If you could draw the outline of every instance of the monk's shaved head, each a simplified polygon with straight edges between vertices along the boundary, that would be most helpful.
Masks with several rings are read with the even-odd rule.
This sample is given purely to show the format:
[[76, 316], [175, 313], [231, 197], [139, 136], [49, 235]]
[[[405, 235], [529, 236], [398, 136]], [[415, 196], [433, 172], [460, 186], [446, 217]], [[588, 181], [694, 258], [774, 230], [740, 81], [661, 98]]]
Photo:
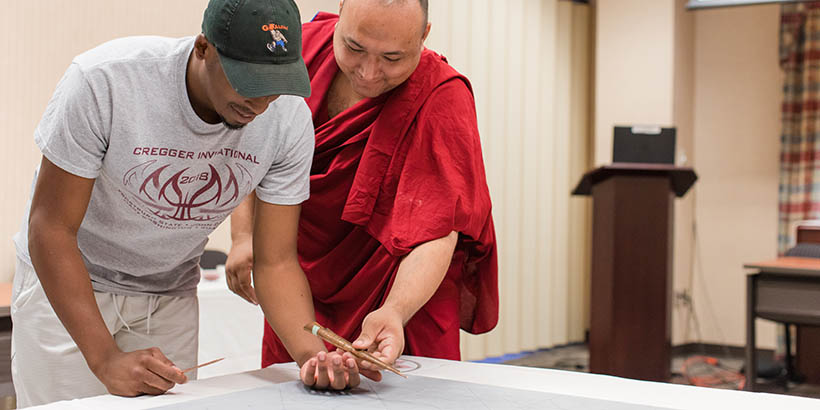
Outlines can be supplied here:
[[333, 49], [337, 64], [346, 81], [338, 84], [347, 84], [355, 95], [362, 98], [374, 98], [391, 90], [404, 82], [415, 70], [419, 63], [424, 47], [424, 42], [430, 31], [430, 22], [421, 26], [419, 22], [426, 19], [427, 0], [341, 0], [340, 5], [340, 16], [334, 30]]
[[398, 6], [417, 5], [421, 12], [421, 23], [422, 32], [425, 32], [429, 19], [428, 4], [428, 0], [341, 0], [340, 5], [340, 15], [345, 3], [358, 2], [372, 3], [381, 6]]

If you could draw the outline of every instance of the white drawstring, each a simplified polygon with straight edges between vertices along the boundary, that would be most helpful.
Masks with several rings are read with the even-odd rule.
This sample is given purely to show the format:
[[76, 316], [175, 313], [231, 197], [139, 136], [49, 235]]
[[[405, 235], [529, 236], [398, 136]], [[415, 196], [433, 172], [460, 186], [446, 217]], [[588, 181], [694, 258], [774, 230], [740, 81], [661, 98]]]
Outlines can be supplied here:
[[130, 327], [121, 314], [120, 309], [122, 308], [118, 305], [117, 300], [117, 295], [112, 293], [113, 294], [111, 294], [115, 309], [116, 314], [119, 320], [121, 321], [128, 331], [132, 331]]
[[[159, 295], [149, 295], [148, 298], [146, 332], [147, 335], [150, 335], [151, 327], [151, 317], [153, 312], [157, 307], [159, 300]], [[117, 317], [123, 324], [128, 332], [137, 335], [141, 335], [138, 333], [133, 331], [122, 315], [121, 310], [124, 305], [120, 306], [117, 301], [117, 295], [112, 293], [111, 295], [114, 303], [115, 311]], [[126, 296], [122, 296], [123, 300]]]
[[155, 310], [159, 297], [158, 295], [150, 295], [148, 299], [147, 326], [147, 335], [150, 335], [151, 328], [150, 323], [151, 318], [153, 310]]

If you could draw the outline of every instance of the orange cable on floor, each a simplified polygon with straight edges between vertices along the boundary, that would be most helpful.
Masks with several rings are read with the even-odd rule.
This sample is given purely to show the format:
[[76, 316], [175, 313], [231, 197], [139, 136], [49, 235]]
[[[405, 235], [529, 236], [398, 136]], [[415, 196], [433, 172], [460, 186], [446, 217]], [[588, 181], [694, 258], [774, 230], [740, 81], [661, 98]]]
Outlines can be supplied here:
[[739, 372], [722, 366], [717, 358], [705, 356], [693, 356], [686, 359], [682, 366], [682, 373], [689, 383], [696, 386], [706, 387], [729, 388], [740, 390], [744, 388], [746, 381], [746, 377]]

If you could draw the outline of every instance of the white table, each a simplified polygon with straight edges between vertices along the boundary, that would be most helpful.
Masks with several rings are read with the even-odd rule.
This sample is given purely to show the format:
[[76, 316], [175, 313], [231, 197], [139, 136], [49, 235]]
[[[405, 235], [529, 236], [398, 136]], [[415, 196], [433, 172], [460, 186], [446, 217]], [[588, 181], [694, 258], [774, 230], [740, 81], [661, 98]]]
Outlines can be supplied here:
[[[762, 393], [723, 390], [625, 379], [615, 377], [565, 371], [493, 364], [484, 364], [413, 357], [408, 358], [422, 366], [409, 374], [459, 381], [613, 401], [637, 405], [655, 406], [673, 409], [697, 409], [734, 408], [746, 410], [764, 409], [815, 410], [820, 409], [820, 400]], [[195, 381], [175, 387], [167, 395], [152, 397], [124, 398], [107, 395], [78, 400], [60, 402], [34, 408], [39, 409], [111, 409], [134, 410], [148, 409], [267, 386], [271, 383], [280, 383], [298, 380], [298, 370], [293, 363], [275, 365], [265, 369]]]
[[219, 266], [216, 270], [203, 271], [203, 277], [198, 287], [200, 314], [199, 320], [200, 326], [198, 357], [200, 364], [223, 356], [225, 360], [213, 365], [204, 367], [198, 370], [198, 378], [201, 379], [259, 369], [261, 365], [262, 338], [264, 325], [264, 316], [260, 307], [252, 305], [229, 290], [225, 280], [224, 266]]

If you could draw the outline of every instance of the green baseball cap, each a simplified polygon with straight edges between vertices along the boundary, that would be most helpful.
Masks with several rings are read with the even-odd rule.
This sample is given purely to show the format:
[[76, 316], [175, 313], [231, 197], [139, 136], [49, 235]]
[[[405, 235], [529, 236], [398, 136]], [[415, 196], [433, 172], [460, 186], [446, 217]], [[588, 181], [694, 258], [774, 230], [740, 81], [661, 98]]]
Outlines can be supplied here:
[[210, 0], [205, 11], [202, 26], [203, 34], [218, 52], [223, 70], [232, 87], [242, 96], [249, 98], [273, 95], [298, 95], [306, 98], [310, 96], [310, 83], [306, 67], [301, 54], [302, 46], [301, 20], [298, 8], [293, 0]]

